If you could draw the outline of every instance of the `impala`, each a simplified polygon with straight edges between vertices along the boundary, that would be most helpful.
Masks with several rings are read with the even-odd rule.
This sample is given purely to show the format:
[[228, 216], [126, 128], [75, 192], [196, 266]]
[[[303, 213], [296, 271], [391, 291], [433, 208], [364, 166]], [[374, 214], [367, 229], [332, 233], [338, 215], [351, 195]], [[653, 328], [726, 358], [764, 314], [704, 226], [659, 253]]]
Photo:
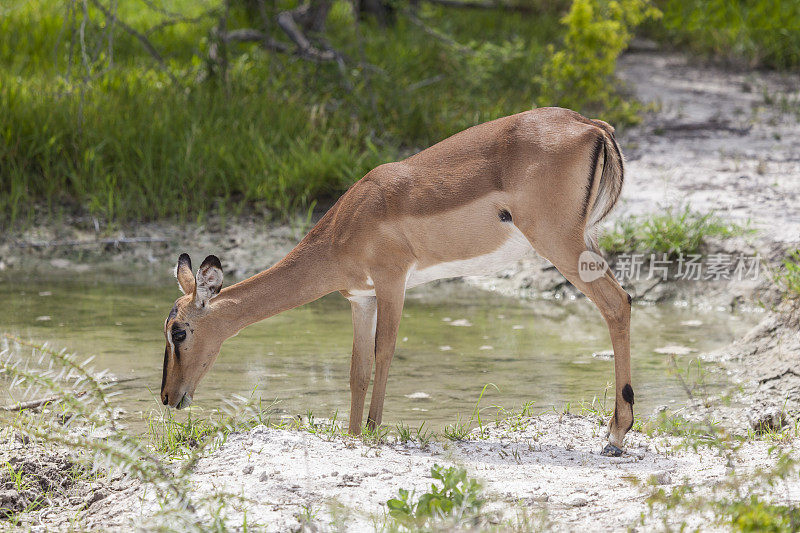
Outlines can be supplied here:
[[[547, 259], [597, 306], [607, 324], [614, 352], [616, 392], [614, 413], [609, 422], [605, 455], [621, 455], [624, 436], [633, 425], [633, 392], [630, 373], [630, 299], [596, 251], [595, 229], [618, 201], [623, 181], [623, 159], [610, 126], [603, 121], [587, 119], [575, 112], [558, 108], [541, 108], [474, 126], [402, 161], [378, 166], [353, 185], [285, 258], [267, 270], [222, 290], [223, 273], [218, 257], [208, 256], [193, 276], [189, 255], [180, 255], [175, 274], [184, 295], [175, 302], [163, 327], [166, 340], [161, 391], [162, 403], [179, 409], [190, 405], [198, 383], [216, 361], [222, 342], [247, 326], [337, 291], [350, 301], [354, 333], [350, 374], [351, 406], [348, 431], [360, 434], [366, 394], [375, 362], [373, 389], [367, 423], [370, 428], [380, 426], [390, 364], [393, 356], [406, 290], [436, 279], [496, 272], [533, 249]], [[579, 267], [588, 252], [594, 270], [585, 277]]]

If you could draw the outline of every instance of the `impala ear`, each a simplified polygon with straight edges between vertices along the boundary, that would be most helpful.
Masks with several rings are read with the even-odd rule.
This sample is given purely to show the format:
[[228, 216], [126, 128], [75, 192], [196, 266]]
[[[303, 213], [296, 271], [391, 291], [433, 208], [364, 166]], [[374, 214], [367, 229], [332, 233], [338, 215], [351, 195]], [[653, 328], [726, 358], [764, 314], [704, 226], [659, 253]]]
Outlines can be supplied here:
[[180, 289], [185, 294], [192, 294], [195, 290], [195, 279], [192, 270], [191, 260], [188, 254], [182, 253], [179, 258], [175, 271], [175, 277], [177, 278]]
[[220, 260], [215, 255], [209, 255], [203, 262], [197, 272], [196, 279], [195, 300], [195, 305], [200, 308], [204, 307], [208, 301], [217, 295], [220, 291], [223, 281], [223, 273]]

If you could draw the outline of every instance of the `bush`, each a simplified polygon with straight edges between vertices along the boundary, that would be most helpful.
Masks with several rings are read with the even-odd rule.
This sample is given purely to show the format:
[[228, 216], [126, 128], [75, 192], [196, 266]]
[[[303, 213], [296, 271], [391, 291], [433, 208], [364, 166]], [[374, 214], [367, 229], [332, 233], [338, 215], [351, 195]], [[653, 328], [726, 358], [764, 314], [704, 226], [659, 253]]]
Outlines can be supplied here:
[[661, 13], [646, 0], [625, 0], [605, 2], [598, 0], [574, 0], [569, 12], [561, 21], [567, 28], [563, 49], [556, 51], [552, 44], [548, 49], [548, 60], [538, 81], [541, 86], [541, 93], [536, 103], [543, 106], [556, 105], [571, 108], [588, 115], [601, 115], [610, 121], [626, 123], [637, 122], [640, 105], [634, 100], [627, 100], [619, 90], [620, 82], [614, 76], [617, 58], [621, 52], [627, 48], [636, 27], [646, 20], [659, 17]]

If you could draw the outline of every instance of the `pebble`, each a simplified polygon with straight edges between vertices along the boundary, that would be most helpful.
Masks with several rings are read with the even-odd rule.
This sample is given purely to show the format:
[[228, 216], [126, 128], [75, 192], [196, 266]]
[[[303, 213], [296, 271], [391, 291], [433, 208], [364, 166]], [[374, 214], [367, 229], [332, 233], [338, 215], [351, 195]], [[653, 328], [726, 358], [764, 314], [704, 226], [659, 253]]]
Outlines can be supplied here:
[[573, 507], [582, 507], [588, 505], [588, 498], [584, 495], [580, 494], [576, 494], [568, 498], [567, 502], [566, 502], [568, 506]]
[[606, 360], [610, 360], [614, 359], [614, 354], [613, 350], [605, 350], [601, 351], [592, 353], [592, 357], [597, 359]]
[[268, 481], [268, 476], [266, 471], [264, 471], [259, 478], [260, 483], [261, 482], [265, 482]]
[[657, 485], [667, 485], [671, 484], [671, 476], [669, 472], [665, 471], [658, 471], [653, 473], [651, 477], [652, 481]]
[[242, 469], [242, 473], [245, 474], [250, 474], [252, 473], [254, 469], [253, 465], [247, 465]]

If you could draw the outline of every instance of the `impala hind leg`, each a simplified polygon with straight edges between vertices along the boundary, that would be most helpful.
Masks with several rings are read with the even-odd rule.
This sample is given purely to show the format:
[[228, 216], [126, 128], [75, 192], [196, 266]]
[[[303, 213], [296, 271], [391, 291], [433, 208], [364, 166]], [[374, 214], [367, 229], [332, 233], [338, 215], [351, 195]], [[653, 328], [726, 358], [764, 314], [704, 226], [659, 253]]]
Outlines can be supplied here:
[[630, 355], [630, 333], [631, 299], [607, 268], [604, 260], [600, 270], [588, 270], [585, 255], [583, 270], [579, 265], [581, 255], [587, 248], [582, 237], [569, 246], [553, 247], [546, 256], [567, 279], [582, 292], [597, 306], [607, 325], [611, 338], [614, 354], [615, 376], [615, 407], [613, 415], [609, 423], [608, 444], [603, 451], [604, 455], [621, 456], [624, 436], [631, 429], [634, 419], [633, 409], [634, 401], [634, 394], [631, 382]]
[[377, 302], [374, 296], [364, 296], [350, 298], [351, 305], [353, 328], [353, 345], [350, 372], [351, 403], [349, 425], [349, 433], [353, 435], [360, 435], [362, 427], [362, 422], [365, 400], [371, 376], [373, 360], [375, 356], [375, 337], [377, 313]]
[[375, 351], [376, 367], [368, 419], [368, 426], [372, 431], [381, 425], [382, 415], [389, 369], [393, 357], [405, 296], [405, 274], [382, 283], [376, 278], [375, 283], [377, 302], [377, 322], [375, 342]]

